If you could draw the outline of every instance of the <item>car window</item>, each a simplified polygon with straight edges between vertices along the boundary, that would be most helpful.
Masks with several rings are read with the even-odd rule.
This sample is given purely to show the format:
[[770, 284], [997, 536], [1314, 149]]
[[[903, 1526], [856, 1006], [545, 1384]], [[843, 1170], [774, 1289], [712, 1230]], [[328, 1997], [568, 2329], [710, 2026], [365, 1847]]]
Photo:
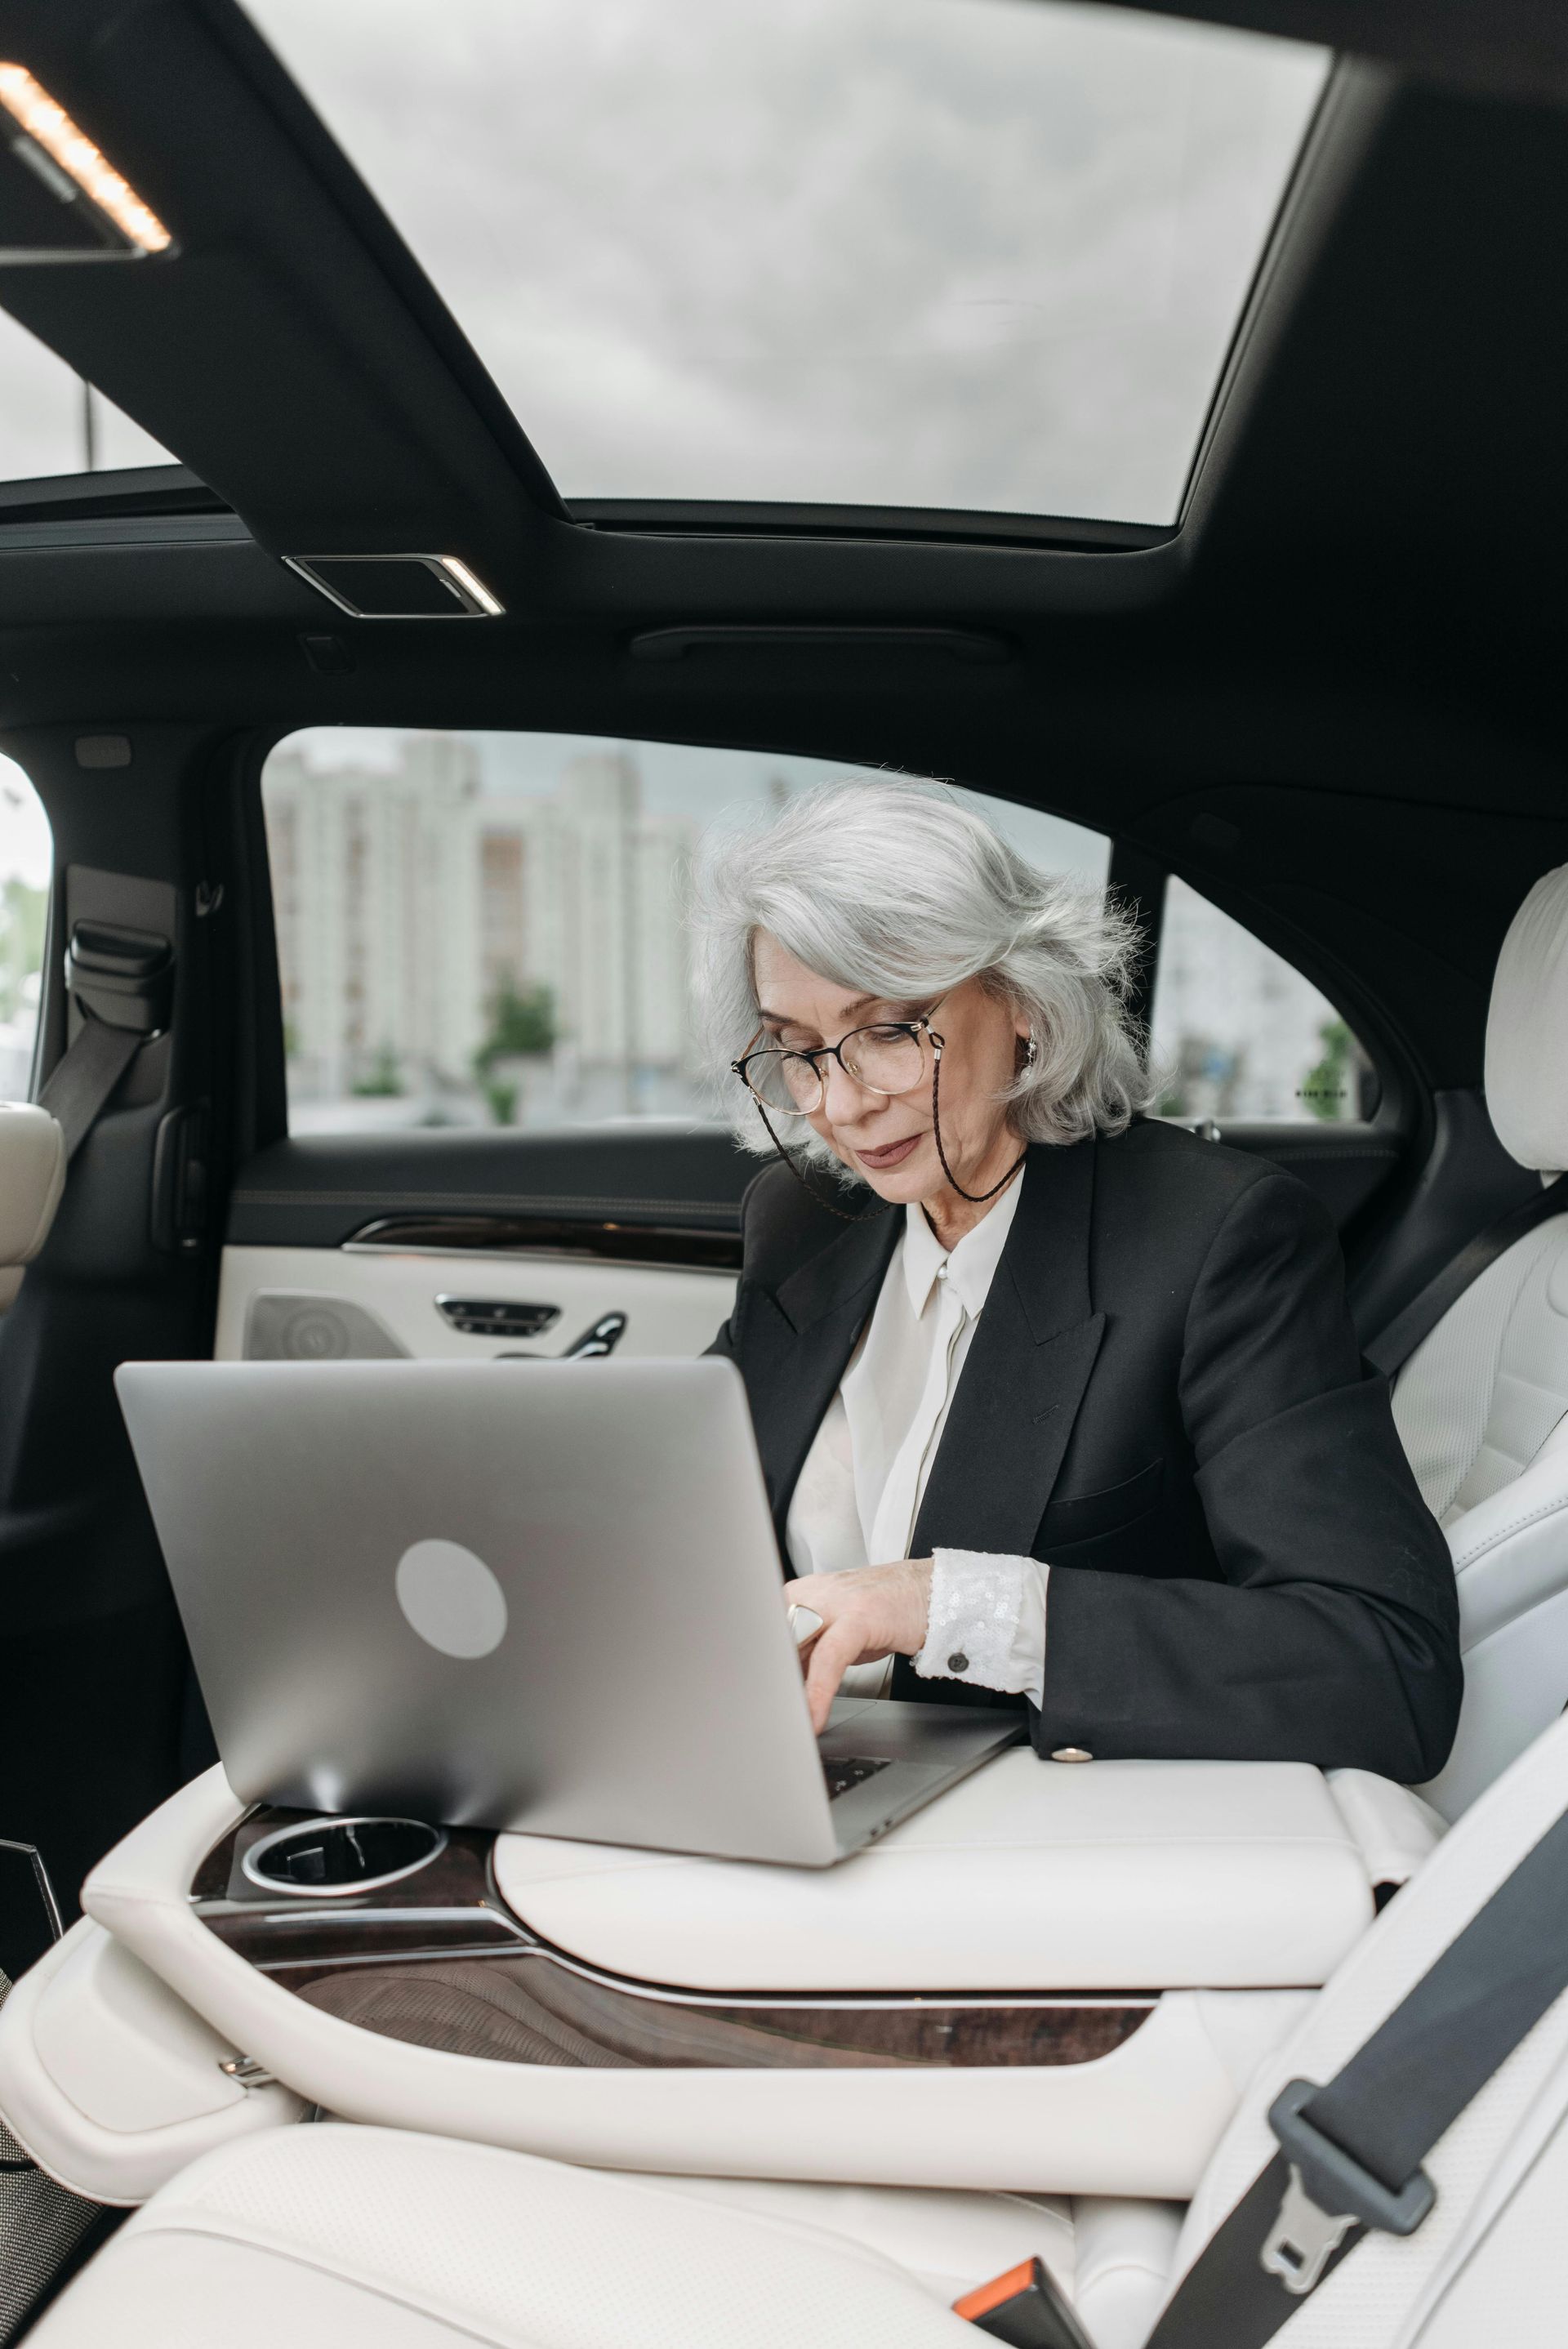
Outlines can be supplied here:
[[[457, 1124], [544, 1126], [635, 1118], [709, 1116], [716, 1107], [697, 1065], [681, 907], [686, 870], [703, 827], [736, 822], [813, 783], [855, 771], [839, 764], [763, 753], [553, 735], [320, 729], [294, 735], [270, 754], [263, 778], [281, 981], [292, 1132], [324, 1133]], [[1106, 875], [1109, 846], [1104, 836], [1044, 812], [960, 791], [1037, 864]]]
[[0, 310], [0, 481], [169, 463], [169, 452], [9, 315]]
[[1333, 1004], [1287, 962], [1183, 882], [1172, 875], [1168, 883], [1151, 1021], [1154, 1059], [1161, 1078], [1161, 1113], [1181, 1118], [1345, 1122], [1370, 1118], [1377, 1106], [1378, 1081], [1371, 1058]]
[[26, 773], [13, 761], [0, 756], [0, 1100], [22, 1100], [28, 1096], [38, 1016], [47, 899], [53, 852], [49, 825], [41, 802]]

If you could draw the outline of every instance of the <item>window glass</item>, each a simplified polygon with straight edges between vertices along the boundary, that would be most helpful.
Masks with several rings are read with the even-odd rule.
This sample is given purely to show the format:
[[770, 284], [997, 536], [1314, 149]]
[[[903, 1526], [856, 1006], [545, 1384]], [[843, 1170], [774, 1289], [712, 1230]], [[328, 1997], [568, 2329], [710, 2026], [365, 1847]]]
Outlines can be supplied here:
[[1327, 67], [1323, 49], [1123, 10], [970, 0], [246, 0], [250, 11], [428, 269], [567, 498], [839, 502], [1171, 522], [1241, 305]]
[[[292, 1131], [304, 1133], [458, 1123], [542, 1126], [634, 1117], [709, 1117], [715, 1107], [696, 1061], [681, 905], [691, 852], [704, 825], [736, 822], [813, 783], [854, 771], [836, 764], [769, 754], [575, 737], [319, 728], [294, 736], [271, 753], [263, 780], [282, 987]], [[1105, 838], [1050, 815], [960, 791], [1037, 864], [1106, 874]]]
[[1377, 1080], [1372, 1061], [1335, 1007], [1295, 968], [1181, 880], [1172, 875], [1168, 884], [1152, 1018], [1154, 1058], [1162, 1079], [1161, 1113], [1183, 1119], [1348, 1121], [1369, 1118], [1377, 1107]]
[[48, 887], [52, 863], [52, 841], [46, 816], [29, 779], [15, 762], [0, 756], [0, 1100], [23, 1100], [28, 1096], [38, 1015]]
[[0, 310], [0, 480], [16, 480], [170, 463], [170, 453], [6, 313]]

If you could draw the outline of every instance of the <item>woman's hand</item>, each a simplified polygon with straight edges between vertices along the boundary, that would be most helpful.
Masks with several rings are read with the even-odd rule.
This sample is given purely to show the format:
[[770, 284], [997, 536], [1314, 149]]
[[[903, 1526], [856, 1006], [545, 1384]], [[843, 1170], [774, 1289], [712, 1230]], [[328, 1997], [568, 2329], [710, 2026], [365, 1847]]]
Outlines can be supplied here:
[[846, 1669], [858, 1663], [875, 1661], [892, 1653], [917, 1654], [925, 1644], [933, 1565], [929, 1557], [799, 1578], [785, 1585], [785, 1604], [810, 1608], [822, 1619], [822, 1628], [800, 1651], [813, 1731], [821, 1732]]

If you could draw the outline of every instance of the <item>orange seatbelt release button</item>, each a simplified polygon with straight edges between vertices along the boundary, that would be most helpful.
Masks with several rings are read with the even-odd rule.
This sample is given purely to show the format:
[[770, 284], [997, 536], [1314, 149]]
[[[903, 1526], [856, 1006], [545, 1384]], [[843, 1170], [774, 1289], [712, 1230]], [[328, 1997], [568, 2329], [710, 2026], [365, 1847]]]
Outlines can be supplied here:
[[1052, 2277], [1037, 2257], [1026, 2261], [960, 2297], [954, 2304], [954, 2313], [1014, 2349], [1092, 2349], [1092, 2344]]

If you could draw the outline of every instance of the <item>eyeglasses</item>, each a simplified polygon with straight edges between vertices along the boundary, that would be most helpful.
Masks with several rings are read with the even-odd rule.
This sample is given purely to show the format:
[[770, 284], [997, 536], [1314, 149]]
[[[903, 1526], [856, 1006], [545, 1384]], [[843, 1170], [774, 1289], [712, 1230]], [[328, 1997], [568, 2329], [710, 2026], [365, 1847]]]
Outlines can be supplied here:
[[810, 1116], [821, 1107], [826, 1092], [825, 1061], [835, 1058], [851, 1079], [869, 1092], [890, 1097], [908, 1092], [923, 1081], [927, 1071], [926, 1046], [928, 1039], [934, 1061], [939, 1061], [944, 1040], [931, 1027], [928, 1015], [907, 1021], [874, 1023], [850, 1032], [836, 1044], [805, 1050], [768, 1048], [753, 1050], [730, 1065], [764, 1108], [784, 1116]]

